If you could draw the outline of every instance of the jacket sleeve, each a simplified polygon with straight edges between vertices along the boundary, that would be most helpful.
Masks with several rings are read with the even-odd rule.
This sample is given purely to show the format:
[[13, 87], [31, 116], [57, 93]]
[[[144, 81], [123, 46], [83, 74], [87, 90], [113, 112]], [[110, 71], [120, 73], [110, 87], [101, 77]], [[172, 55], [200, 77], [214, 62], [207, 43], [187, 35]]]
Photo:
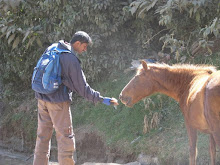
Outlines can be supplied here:
[[74, 55], [69, 54], [65, 54], [61, 57], [63, 57], [61, 64], [62, 70], [62, 74], [64, 77], [63, 83], [70, 89], [86, 99], [93, 102], [94, 103], [96, 103], [103, 100], [103, 98], [98, 91], [96, 91], [90, 87], [86, 80], [85, 76], [80, 65], [80, 63], [76, 56]]

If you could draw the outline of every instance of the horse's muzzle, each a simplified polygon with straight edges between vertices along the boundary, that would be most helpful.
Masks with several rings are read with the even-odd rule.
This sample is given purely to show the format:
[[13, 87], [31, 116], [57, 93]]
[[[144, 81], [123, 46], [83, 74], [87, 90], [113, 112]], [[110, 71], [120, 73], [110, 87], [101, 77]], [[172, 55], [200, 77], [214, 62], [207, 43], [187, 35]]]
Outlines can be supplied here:
[[119, 100], [120, 99], [122, 103], [129, 107], [132, 107], [133, 106], [131, 102], [131, 97], [127, 97], [123, 96], [122, 92], [119, 96]]

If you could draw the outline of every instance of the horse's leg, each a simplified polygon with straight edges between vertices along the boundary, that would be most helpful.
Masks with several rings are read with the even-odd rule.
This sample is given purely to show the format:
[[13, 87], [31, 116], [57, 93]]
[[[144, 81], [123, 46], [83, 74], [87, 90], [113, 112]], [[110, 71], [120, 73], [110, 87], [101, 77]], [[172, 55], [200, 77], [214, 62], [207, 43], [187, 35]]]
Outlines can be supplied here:
[[211, 160], [211, 165], [215, 165], [216, 153], [216, 145], [215, 141], [213, 137], [214, 136], [210, 134], [210, 149], [209, 147]]
[[189, 154], [190, 158], [189, 161], [189, 165], [196, 165], [197, 149], [197, 130], [188, 125], [188, 123], [185, 123], [187, 130], [189, 141]]
[[[216, 145], [220, 146], [220, 130], [219, 126], [212, 128], [214, 129], [211, 135], [210, 136], [210, 149], [211, 161], [211, 165], [215, 165], [216, 153]], [[212, 122], [214, 121], [215, 123], [215, 125], [219, 125], [219, 121], [217, 120], [215, 121], [214, 119]]]

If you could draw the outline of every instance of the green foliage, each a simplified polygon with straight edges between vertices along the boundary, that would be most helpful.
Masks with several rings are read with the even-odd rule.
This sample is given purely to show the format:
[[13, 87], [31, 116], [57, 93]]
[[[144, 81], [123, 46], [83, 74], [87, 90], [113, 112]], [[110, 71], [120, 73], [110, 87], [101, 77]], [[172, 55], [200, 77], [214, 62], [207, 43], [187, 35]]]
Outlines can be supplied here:
[[[186, 0], [182, 1], [176, 0], [170, 0], [166, 1], [158, 0], [137, 0], [131, 3], [131, 10], [132, 14], [136, 13], [136, 16], [144, 21], [149, 22], [149, 18], [153, 18], [164, 29], [166, 29], [166, 35], [159, 30], [156, 33], [163, 42], [164, 43], [163, 48], [169, 48], [170, 52], [175, 52], [177, 57], [183, 50], [189, 50], [191, 44], [196, 41], [200, 43], [198, 44], [203, 47], [207, 47], [209, 51], [212, 51], [208, 48], [213, 45], [208, 41], [214, 38], [219, 38], [220, 23], [219, 19], [220, 11], [220, 2], [217, 0], [212, 0], [211, 2], [208, 0], [200, 0], [202, 1], [192, 0], [188, 1]], [[178, 59], [178, 57], [175, 58]]]
[[[203, 47], [209, 46], [211, 45], [205, 44], [206, 42], [201, 42], [203, 40], [208, 41], [213, 35], [214, 33], [215, 37], [219, 37], [218, 34], [220, 24], [219, 19], [219, 5], [220, 5], [219, 1], [217, 1], [213, 0], [211, 4], [210, 1], [205, 0], [201, 1], [184, 1], [182, 2], [174, 0], [170, 0], [164, 5], [159, 8], [157, 12], [161, 14], [160, 24], [165, 26], [171, 30], [171, 35], [185, 43], [185, 48], [190, 42], [191, 44], [199, 38], [201, 39], [200, 43], [203, 43]], [[182, 43], [181, 46], [183, 46]]]
[[125, 69], [132, 59], [136, 59], [147, 58], [152, 55], [152, 50], [157, 52], [161, 50], [165, 51], [169, 50], [176, 61], [181, 60], [181, 53], [186, 50], [190, 53], [189, 49], [193, 42], [197, 41], [201, 47], [208, 47], [209, 52], [212, 53], [210, 48], [214, 43], [209, 39], [219, 38], [220, 22], [219, 18], [220, 8], [220, 4], [218, 0], [212, 0], [212, 4], [207, 0], [198, 1], [194, 0], [187, 1], [171, 0], [167, 1], [157, 0], [138, 0], [134, 1], [128, 0], [117, 1], [109, 0], [82, 0], [78, 1], [58, 0], [36, 0], [38, 1], [31, 0], [25, 1], [19, 0], [15, 2], [12, 0], [0, 0], [0, 36], [1, 40], [0, 71], [3, 84], [7, 84], [7, 89], [15, 89], [22, 90], [27, 87], [30, 87], [31, 74], [36, 63], [43, 51], [52, 43], [62, 39], [69, 41], [74, 33], [78, 30], [83, 30], [87, 32], [91, 35], [94, 44], [88, 51], [85, 58], [82, 56], [82, 65], [88, 80], [92, 81], [107, 77], [112, 73]]
[[82, 59], [82, 65], [86, 73], [88, 80], [92, 81], [96, 79], [100, 79], [103, 75], [107, 76], [112, 71], [122, 70], [126, 65], [133, 58], [137, 59], [146, 52], [139, 47], [139, 36], [135, 37], [137, 33], [133, 33], [135, 28], [132, 24], [134, 19], [129, 12], [130, 11], [123, 9], [130, 5], [128, 1], [124, 1], [116, 2], [111, 0], [99, 1], [101, 0], [85, 1], [49, 0], [48, 1], [40, 0], [36, 1], [32, 0], [24, 1], [16, 1], [16, 4], [11, 0], [2, 0], [0, 3], [0, 31], [1, 45], [0, 49], [2, 53], [0, 57], [1, 65], [0, 72], [5, 74], [2, 78], [4, 84], [11, 83], [11, 86], [15, 86], [22, 91], [22, 85], [29, 86], [32, 72], [37, 60], [45, 49], [52, 43], [62, 39], [69, 41], [74, 33], [78, 30], [83, 30], [89, 33], [92, 37], [94, 44], [92, 48], [88, 50], [87, 57]]

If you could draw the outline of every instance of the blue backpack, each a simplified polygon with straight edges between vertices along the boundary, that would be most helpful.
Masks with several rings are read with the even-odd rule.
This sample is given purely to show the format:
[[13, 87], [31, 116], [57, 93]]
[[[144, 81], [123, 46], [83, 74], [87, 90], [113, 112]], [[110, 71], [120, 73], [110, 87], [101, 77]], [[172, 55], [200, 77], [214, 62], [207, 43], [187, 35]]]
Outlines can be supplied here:
[[37, 63], [36, 68], [35, 66], [34, 71], [32, 77], [32, 89], [37, 92], [43, 94], [50, 94], [54, 92], [58, 89], [60, 84], [62, 83], [61, 76], [61, 67], [59, 61], [59, 54], [64, 52], [67, 53], [71, 53], [71, 51], [70, 50], [66, 50], [60, 49], [56, 46], [58, 46], [58, 43], [54, 43], [45, 51]]

